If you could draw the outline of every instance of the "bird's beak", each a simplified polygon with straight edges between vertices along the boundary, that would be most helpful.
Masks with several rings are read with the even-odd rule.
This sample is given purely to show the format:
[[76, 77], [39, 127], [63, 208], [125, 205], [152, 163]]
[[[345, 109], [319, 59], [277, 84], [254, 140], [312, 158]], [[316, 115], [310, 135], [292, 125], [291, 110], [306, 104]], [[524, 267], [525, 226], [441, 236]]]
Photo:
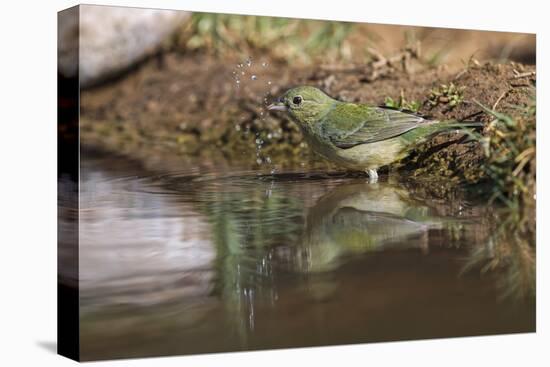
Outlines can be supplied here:
[[285, 104], [280, 102], [275, 102], [277, 103], [273, 103], [268, 106], [267, 109], [273, 111], [286, 111], [287, 109], [286, 105]]

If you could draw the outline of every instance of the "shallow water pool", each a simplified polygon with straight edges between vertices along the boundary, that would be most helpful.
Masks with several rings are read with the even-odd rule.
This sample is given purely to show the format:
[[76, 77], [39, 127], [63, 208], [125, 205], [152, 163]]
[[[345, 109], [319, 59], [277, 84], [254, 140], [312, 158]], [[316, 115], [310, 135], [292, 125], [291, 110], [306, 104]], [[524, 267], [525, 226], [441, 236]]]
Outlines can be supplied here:
[[204, 170], [194, 167], [179, 171], [147, 173], [138, 165], [122, 158], [89, 153], [81, 155], [80, 237], [79, 280], [82, 360], [153, 356], [450, 337], [535, 331], [535, 296], [524, 290], [534, 283], [534, 263], [519, 257], [492, 271], [482, 266], [496, 256], [503, 256], [494, 241], [491, 209], [485, 204], [420, 197], [400, 183], [385, 179], [370, 185], [365, 177], [340, 173], [292, 172], [261, 174], [236, 167]]

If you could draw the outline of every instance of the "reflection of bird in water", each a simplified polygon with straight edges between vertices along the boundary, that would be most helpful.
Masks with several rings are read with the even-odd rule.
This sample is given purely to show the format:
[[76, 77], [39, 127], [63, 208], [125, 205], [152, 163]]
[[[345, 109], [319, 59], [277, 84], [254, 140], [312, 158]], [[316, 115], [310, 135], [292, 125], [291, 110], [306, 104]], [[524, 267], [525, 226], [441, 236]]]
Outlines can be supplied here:
[[297, 269], [307, 273], [328, 271], [336, 268], [346, 256], [382, 250], [389, 246], [405, 248], [415, 247], [427, 249], [427, 233], [430, 228], [439, 227], [429, 215], [429, 208], [409, 198], [407, 192], [399, 187], [388, 184], [365, 185], [361, 182], [341, 185], [319, 199], [317, 203], [309, 209], [306, 221], [306, 231], [296, 259]]
[[332, 225], [327, 227], [327, 233], [330, 239], [337, 243], [341, 247], [352, 250], [375, 249], [380, 245], [393, 241], [397, 241], [410, 235], [415, 234], [426, 229], [427, 225], [415, 222], [402, 217], [380, 212], [369, 212], [350, 207], [342, 207], [332, 217]]

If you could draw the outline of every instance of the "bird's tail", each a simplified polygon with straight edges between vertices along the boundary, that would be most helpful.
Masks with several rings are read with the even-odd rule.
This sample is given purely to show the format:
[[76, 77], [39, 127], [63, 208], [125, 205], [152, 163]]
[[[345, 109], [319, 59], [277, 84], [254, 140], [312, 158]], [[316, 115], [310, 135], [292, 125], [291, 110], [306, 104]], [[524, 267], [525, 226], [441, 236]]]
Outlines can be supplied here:
[[481, 131], [483, 130], [484, 124], [483, 122], [467, 120], [463, 120], [459, 121], [455, 120], [448, 121], [442, 121], [438, 123], [430, 135], [433, 136], [442, 133], [453, 131], [457, 131], [462, 132], [467, 136], [466, 140], [462, 140], [463, 143], [478, 139]]
[[455, 130], [462, 131], [471, 137], [467, 140], [472, 139], [476, 136], [475, 130], [481, 131], [484, 125], [482, 122], [466, 120], [459, 121], [455, 120], [441, 121], [434, 120], [429, 123], [419, 127], [404, 135], [406, 139], [417, 144], [427, 140], [438, 134], [453, 131]]

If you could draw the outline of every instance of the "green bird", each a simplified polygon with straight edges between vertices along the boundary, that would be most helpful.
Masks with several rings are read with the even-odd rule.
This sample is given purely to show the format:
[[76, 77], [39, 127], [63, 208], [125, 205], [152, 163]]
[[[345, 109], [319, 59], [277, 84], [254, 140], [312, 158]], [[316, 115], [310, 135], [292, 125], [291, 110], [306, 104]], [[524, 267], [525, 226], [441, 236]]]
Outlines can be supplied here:
[[483, 126], [478, 122], [466, 122], [430, 120], [414, 113], [364, 104], [342, 102], [332, 98], [319, 89], [309, 86], [300, 86], [289, 90], [280, 97], [277, 102], [268, 106], [268, 110], [286, 111], [299, 126], [307, 142], [314, 151], [327, 159], [347, 168], [366, 172], [373, 183], [378, 179], [377, 169], [407, 156], [416, 146], [437, 133], [468, 126], [473, 127]]

